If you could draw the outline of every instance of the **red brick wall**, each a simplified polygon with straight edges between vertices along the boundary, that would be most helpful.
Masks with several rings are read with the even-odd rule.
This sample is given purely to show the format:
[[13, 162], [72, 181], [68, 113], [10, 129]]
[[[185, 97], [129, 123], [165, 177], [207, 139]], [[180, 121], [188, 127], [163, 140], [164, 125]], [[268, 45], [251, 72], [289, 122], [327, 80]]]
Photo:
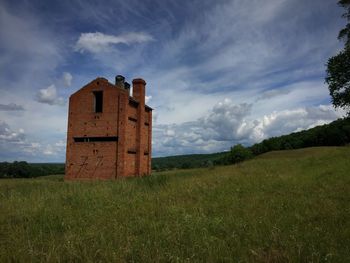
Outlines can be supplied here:
[[117, 142], [103, 142], [87, 143], [81, 142], [83, 143], [76, 143], [74, 149], [69, 157], [70, 161], [67, 165], [66, 175], [66, 179], [91, 179], [95, 178], [102, 179], [111, 179], [115, 178], [116, 172], [116, 162]]
[[147, 174], [151, 174], [151, 164], [152, 146], [152, 111], [150, 110], [148, 111], [147, 112], [147, 122], [148, 126], [146, 125], [145, 129], [147, 129], [146, 134], [147, 132], [147, 145], [146, 150], [147, 148], [148, 155], [146, 155], [146, 159], [145, 161], [147, 164], [147, 168], [146, 172]]
[[125, 175], [127, 176], [131, 176], [136, 174], [136, 153], [137, 147], [136, 147], [137, 125], [137, 109], [129, 104], [128, 105], [127, 109], [128, 117], [126, 128], [126, 137], [125, 141], [127, 154], [126, 157], [126, 168]]
[[[109, 83], [106, 79], [98, 78], [87, 85], [72, 95], [69, 101], [68, 131], [67, 138], [66, 169], [66, 174], [65, 179], [114, 179], [118, 177], [149, 174], [151, 170], [150, 166], [151, 154], [151, 111], [146, 112], [144, 103], [145, 87], [145, 81], [138, 79], [134, 85], [137, 103], [134, 99], [129, 102], [129, 95], [127, 91]], [[73, 137], [105, 137], [113, 136], [118, 137], [118, 142], [75, 142]], [[102, 113], [95, 113], [94, 106], [94, 96], [93, 92], [103, 90], [103, 109]], [[148, 156], [144, 154], [148, 152]]]

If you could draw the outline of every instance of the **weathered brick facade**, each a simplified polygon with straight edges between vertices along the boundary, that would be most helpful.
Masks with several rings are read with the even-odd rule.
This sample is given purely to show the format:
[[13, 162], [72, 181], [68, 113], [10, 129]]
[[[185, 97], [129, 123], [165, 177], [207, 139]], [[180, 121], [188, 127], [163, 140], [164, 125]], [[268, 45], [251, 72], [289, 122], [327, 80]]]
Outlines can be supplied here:
[[130, 85], [124, 81], [124, 77], [117, 75], [115, 85], [110, 83], [105, 78], [97, 78], [70, 96], [69, 103], [66, 160], [65, 180], [86, 179], [115, 179], [119, 177], [147, 175], [151, 173], [152, 109], [145, 104], [145, 90], [146, 82], [142, 79], [133, 79], [133, 97], [130, 96]]

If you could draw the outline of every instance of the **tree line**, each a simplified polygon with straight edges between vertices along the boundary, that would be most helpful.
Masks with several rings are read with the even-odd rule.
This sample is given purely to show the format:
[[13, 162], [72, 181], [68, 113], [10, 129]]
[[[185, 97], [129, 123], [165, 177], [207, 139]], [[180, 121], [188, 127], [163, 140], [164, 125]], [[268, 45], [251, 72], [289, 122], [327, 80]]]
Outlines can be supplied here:
[[59, 164], [53, 163], [28, 163], [24, 161], [15, 161], [13, 162], [0, 162], [0, 178], [30, 178], [49, 175], [56, 174], [64, 174], [64, 163]]

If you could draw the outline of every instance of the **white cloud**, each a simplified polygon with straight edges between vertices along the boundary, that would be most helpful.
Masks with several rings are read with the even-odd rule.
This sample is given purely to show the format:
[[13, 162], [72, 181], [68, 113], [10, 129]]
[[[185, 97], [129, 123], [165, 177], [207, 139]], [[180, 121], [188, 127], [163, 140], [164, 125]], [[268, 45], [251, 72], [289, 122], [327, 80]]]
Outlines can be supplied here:
[[60, 140], [55, 143], [51, 144], [46, 144], [46, 145], [42, 150], [43, 154], [46, 155], [53, 155], [60, 156], [65, 154], [66, 144], [67, 143], [63, 140]]
[[1, 161], [11, 161], [15, 160], [26, 159], [25, 156], [31, 155], [34, 150], [35, 145], [27, 142], [26, 135], [23, 129], [18, 129], [17, 131], [13, 129], [4, 121], [0, 121], [0, 143]]
[[318, 105], [320, 106], [315, 106], [298, 108], [290, 110], [285, 110], [277, 112], [274, 112], [268, 115], [264, 115], [263, 117], [256, 120], [253, 128], [252, 129], [251, 140], [254, 142], [267, 138], [274, 136], [278, 136], [284, 134], [289, 134], [289, 133], [311, 128], [320, 125], [328, 123], [345, 115], [345, 111], [335, 111], [331, 105]]
[[213, 139], [219, 141], [228, 141], [244, 137], [243, 129], [240, 129], [245, 117], [249, 115], [251, 111], [252, 104], [243, 103], [238, 105], [233, 104], [230, 99], [226, 99], [222, 102], [220, 102], [215, 105], [206, 117], [198, 119], [199, 126], [203, 128], [201, 132], [201, 136], [204, 140], [209, 139]]
[[38, 102], [43, 103], [45, 103], [51, 105], [62, 105], [64, 104], [64, 100], [62, 97], [58, 97], [57, 91], [55, 85], [51, 85], [45, 89], [40, 89], [38, 93], [36, 98]]
[[218, 103], [209, 111], [205, 117], [200, 118], [195, 121], [176, 124], [156, 124], [154, 127], [153, 145], [155, 155], [159, 156], [164, 155], [198, 153], [207, 153], [227, 150], [233, 145], [239, 143], [250, 145], [270, 137], [282, 135], [314, 127], [319, 125], [328, 123], [345, 115], [345, 111], [335, 111], [331, 105], [323, 105], [297, 108], [289, 110], [276, 111], [270, 114], [254, 118], [250, 115], [253, 104], [244, 103], [236, 105], [228, 98], [223, 101]]
[[73, 77], [72, 76], [69, 72], [64, 72], [62, 77], [64, 85], [67, 87], [70, 87], [71, 86]]
[[99, 32], [93, 33], [81, 33], [81, 34], [75, 46], [75, 51], [83, 52], [88, 51], [92, 53], [97, 53], [107, 51], [114, 45], [123, 44], [128, 45], [152, 41], [155, 39], [151, 35], [141, 32], [136, 33], [136, 32], [129, 33], [117, 36], [104, 34]]
[[152, 98], [152, 96], [145, 96], [145, 102], [146, 104], [149, 103]]
[[54, 153], [54, 151], [51, 145], [49, 145], [41, 152], [45, 155], [53, 155]]
[[1, 160], [4, 161], [24, 160], [29, 161], [41, 162], [49, 160], [45, 158], [61, 158], [65, 153], [65, 144], [64, 140], [59, 140], [55, 143], [51, 143], [44, 141], [38, 142], [34, 140], [29, 139], [23, 128], [20, 128], [16, 130], [11, 127], [8, 123], [0, 120], [0, 144]]
[[56, 148], [57, 147], [65, 147], [66, 146], [66, 142], [63, 140], [61, 140], [55, 143]]
[[15, 143], [21, 142], [23, 141], [25, 137], [23, 129], [18, 129], [18, 131], [15, 131], [11, 129], [9, 125], [5, 122], [4, 121], [0, 121], [0, 142], [17, 142]]

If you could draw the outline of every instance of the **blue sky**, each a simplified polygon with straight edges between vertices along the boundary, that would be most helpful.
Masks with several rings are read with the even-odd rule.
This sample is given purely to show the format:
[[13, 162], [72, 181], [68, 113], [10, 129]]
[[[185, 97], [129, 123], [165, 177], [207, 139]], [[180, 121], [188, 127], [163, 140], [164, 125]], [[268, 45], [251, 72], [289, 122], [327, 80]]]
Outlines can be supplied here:
[[342, 116], [345, 112], [333, 110], [324, 80], [326, 60], [336, 54], [343, 46], [337, 39], [338, 32], [346, 23], [341, 17], [343, 10], [336, 5], [336, 1], [273, 0], [229, 1], [135, 1], [63, 1], [0, 1], [0, 161], [24, 160], [32, 162], [64, 162], [67, 118], [67, 100], [71, 94], [98, 76], [104, 76], [112, 82], [116, 74], [123, 74], [129, 82], [134, 78], [141, 77], [147, 81], [147, 103], [154, 108], [153, 155], [158, 156], [192, 153], [208, 153], [227, 150], [236, 143], [249, 145], [269, 137], [301, 130], [330, 122]]

